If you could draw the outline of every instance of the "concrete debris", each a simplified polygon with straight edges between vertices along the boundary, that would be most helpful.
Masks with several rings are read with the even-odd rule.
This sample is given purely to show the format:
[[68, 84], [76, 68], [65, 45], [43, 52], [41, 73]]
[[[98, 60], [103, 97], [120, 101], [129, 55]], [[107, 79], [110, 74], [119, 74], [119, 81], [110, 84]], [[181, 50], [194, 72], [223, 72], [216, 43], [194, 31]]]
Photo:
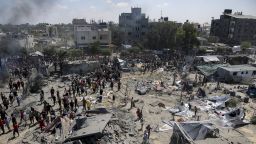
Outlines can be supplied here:
[[135, 88], [135, 91], [140, 95], [144, 95], [151, 90], [151, 87], [149, 82], [145, 82], [141, 81], [143, 82], [137, 82], [137, 84]]
[[[249, 123], [250, 118], [255, 116], [255, 102], [253, 98], [256, 92], [254, 84], [246, 85], [234, 83], [223, 83], [216, 75], [221, 64], [205, 65], [198, 65], [191, 56], [186, 64], [183, 58], [176, 58], [169, 60], [164, 57], [148, 54], [143, 55], [139, 54], [134, 59], [131, 55], [124, 57], [118, 56], [110, 57], [92, 56], [73, 61], [64, 58], [62, 63], [49, 61], [49, 71], [52, 75], [44, 77], [35, 68], [27, 70], [29, 74], [19, 77], [19, 69], [12, 68], [13, 72], [9, 83], [4, 83], [0, 90], [1, 94], [0, 99], [1, 103], [0, 108], [1, 117], [0, 122], [4, 127], [3, 133], [0, 137], [1, 143], [27, 143], [31, 144], [52, 143], [82, 143], [125, 144], [158, 143], [162, 144], [169, 143], [177, 144], [198, 143], [206, 143], [212, 141], [225, 144], [236, 143], [256, 143], [254, 136], [256, 132], [255, 126]], [[14, 124], [16, 129], [18, 124], [19, 137], [11, 138], [12, 132], [6, 133], [6, 127], [9, 131], [9, 126]], [[201, 60], [206, 63], [217, 62], [216, 56], [206, 56]], [[24, 87], [17, 87], [22, 80]], [[50, 69], [56, 67], [55, 71]], [[97, 61], [88, 61], [92, 59]]]

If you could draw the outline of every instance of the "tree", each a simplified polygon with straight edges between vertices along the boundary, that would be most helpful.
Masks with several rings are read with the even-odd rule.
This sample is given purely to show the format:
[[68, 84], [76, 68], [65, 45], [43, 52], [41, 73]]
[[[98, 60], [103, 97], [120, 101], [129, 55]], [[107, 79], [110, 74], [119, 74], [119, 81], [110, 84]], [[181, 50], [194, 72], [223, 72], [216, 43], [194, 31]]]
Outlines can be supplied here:
[[122, 42], [122, 37], [124, 34], [125, 33], [121, 32], [117, 24], [115, 24], [112, 22], [110, 23], [109, 24], [109, 28], [111, 32], [112, 43], [117, 46], [121, 46]]
[[23, 58], [27, 58], [27, 57], [29, 54], [28, 50], [25, 48], [21, 48], [20, 50], [20, 54]]
[[69, 49], [68, 52], [68, 56], [72, 58], [77, 58], [82, 56], [83, 54], [83, 50], [79, 49]]
[[194, 29], [194, 25], [188, 22], [186, 22], [182, 25], [184, 26], [182, 27], [184, 31], [185, 35], [184, 39], [182, 40], [184, 41], [183, 50], [186, 54], [188, 54], [192, 52], [194, 47], [198, 47], [200, 44], [198, 40], [197, 39], [197, 32], [195, 28]]
[[136, 47], [129, 48], [128, 51], [130, 53], [135, 54], [140, 52], [142, 50], [140, 48], [136, 46]]
[[172, 50], [178, 50], [188, 54], [192, 52], [194, 47], [198, 47], [200, 44], [198, 40], [197, 39], [197, 32], [192, 23], [187, 22], [182, 25], [179, 24], [174, 22], [163, 22], [159, 23], [151, 23], [149, 27], [149, 30], [143, 43], [144, 43], [144, 47], [151, 49], [161, 50], [165, 48], [168, 48]]
[[90, 51], [92, 55], [94, 55], [98, 53], [99, 51], [100, 44], [97, 40], [97, 42], [92, 43], [90, 47]]
[[251, 42], [246, 41], [242, 41], [244, 42], [241, 42], [241, 48], [244, 50], [251, 47]]
[[55, 57], [56, 55], [56, 49], [53, 47], [49, 47], [42, 50], [44, 51], [41, 53], [43, 53], [45, 57], [47, 57], [51, 59]]
[[63, 50], [59, 50], [58, 52], [57, 50], [57, 59], [59, 64], [61, 76], [63, 73], [63, 67], [64, 61], [67, 56], [67, 51]]

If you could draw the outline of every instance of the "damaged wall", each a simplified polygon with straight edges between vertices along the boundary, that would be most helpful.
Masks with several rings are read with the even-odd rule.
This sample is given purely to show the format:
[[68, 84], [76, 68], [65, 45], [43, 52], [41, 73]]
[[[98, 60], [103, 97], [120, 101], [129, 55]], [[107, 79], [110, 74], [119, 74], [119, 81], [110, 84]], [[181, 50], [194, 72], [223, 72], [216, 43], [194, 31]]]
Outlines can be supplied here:
[[83, 62], [79, 63], [74, 63], [64, 64], [63, 67], [63, 73], [66, 74], [71, 74], [75, 73], [78, 74], [82, 73], [86, 73], [94, 71], [98, 68], [99, 68], [100, 65], [99, 62]]

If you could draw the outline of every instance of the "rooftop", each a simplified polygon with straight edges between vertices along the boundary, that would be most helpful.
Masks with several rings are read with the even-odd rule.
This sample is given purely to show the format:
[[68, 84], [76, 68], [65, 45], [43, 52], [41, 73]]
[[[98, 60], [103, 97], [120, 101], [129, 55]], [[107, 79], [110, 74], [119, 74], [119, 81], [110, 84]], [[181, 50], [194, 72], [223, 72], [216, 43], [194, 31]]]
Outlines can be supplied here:
[[240, 71], [256, 71], [256, 67], [254, 67], [250, 65], [230, 65], [226, 66], [221, 66], [220, 68], [224, 69], [228, 71], [235, 71], [233, 72]]
[[216, 71], [218, 67], [224, 67], [228, 65], [226, 64], [212, 64], [210, 65], [205, 65], [197, 66], [197, 68], [202, 74], [206, 76], [210, 76], [214, 74]]
[[256, 16], [247, 15], [233, 14], [224, 14], [235, 18], [242, 19], [256, 19]]

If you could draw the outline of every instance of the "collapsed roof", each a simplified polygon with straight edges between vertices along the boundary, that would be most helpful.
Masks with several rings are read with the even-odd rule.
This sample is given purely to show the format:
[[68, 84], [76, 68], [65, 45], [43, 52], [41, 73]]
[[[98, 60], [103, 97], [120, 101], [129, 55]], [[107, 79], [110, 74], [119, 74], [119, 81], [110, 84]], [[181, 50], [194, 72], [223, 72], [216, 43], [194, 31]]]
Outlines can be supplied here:
[[212, 64], [208, 65], [205, 65], [197, 66], [197, 69], [204, 75], [208, 77], [215, 74], [215, 73], [219, 67], [223, 67], [228, 65], [226, 64]]
[[172, 135], [170, 144], [189, 144], [194, 143], [195, 140], [202, 140], [208, 137], [214, 137], [219, 133], [218, 129], [214, 128], [211, 123], [193, 122], [185, 122], [183, 123], [175, 123], [173, 127], [173, 135]]

